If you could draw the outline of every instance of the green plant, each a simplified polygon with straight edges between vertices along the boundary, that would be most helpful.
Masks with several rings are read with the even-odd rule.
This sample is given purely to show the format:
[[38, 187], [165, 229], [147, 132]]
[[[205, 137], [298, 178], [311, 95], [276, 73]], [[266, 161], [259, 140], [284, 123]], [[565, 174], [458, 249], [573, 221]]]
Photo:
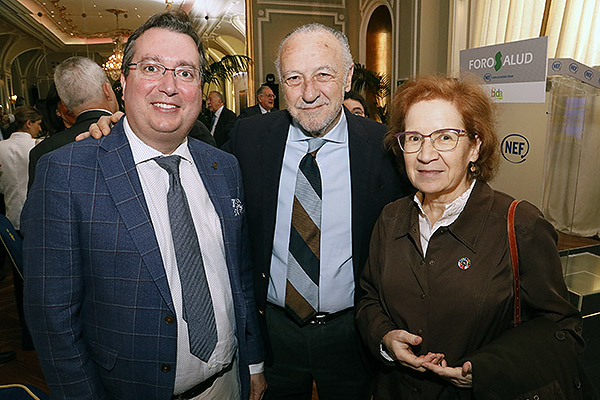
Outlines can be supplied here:
[[379, 74], [366, 68], [365, 66], [358, 63], [355, 63], [351, 89], [362, 94], [367, 102], [369, 115], [383, 123], [387, 122], [389, 111], [387, 105], [383, 101], [390, 95], [391, 89], [389, 77], [384, 74]]
[[225, 55], [221, 60], [210, 64], [207, 64], [203, 70], [203, 87], [207, 87], [211, 84], [214, 84], [220, 88], [226, 80], [231, 78], [237, 73], [247, 71], [249, 66], [252, 62], [251, 58], [244, 55]]

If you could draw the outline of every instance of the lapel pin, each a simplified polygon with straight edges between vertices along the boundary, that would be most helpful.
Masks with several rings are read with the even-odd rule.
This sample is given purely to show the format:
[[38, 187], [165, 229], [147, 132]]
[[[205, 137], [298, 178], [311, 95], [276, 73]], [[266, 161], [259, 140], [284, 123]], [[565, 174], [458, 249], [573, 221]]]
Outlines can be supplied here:
[[463, 270], [469, 269], [471, 265], [471, 262], [469, 258], [465, 257], [462, 257], [458, 262], [458, 267]]
[[217, 170], [218, 162], [216, 162], [216, 161], [212, 163], [212, 165], [213, 169]]

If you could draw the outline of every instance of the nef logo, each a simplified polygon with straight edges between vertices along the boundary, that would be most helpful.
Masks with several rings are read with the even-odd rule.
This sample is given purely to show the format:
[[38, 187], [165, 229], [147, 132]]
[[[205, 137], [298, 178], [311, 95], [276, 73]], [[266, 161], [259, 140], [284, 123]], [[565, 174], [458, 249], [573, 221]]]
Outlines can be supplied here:
[[501, 152], [504, 158], [508, 161], [516, 164], [524, 162], [528, 153], [530, 148], [528, 140], [523, 136], [519, 134], [510, 134], [502, 140], [501, 147]]
[[491, 98], [494, 99], [503, 99], [503, 94], [502, 90], [498, 89], [491, 88]]

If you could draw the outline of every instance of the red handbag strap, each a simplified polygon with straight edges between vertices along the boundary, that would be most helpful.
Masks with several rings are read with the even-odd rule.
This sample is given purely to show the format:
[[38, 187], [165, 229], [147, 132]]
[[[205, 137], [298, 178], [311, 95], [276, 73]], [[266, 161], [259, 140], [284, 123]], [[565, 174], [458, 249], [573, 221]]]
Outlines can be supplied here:
[[514, 325], [516, 326], [521, 320], [520, 286], [519, 275], [519, 270], [518, 253], [514, 223], [514, 216], [519, 200], [514, 200], [509, 207], [507, 219], [507, 227], [509, 243], [510, 255], [513, 273], [514, 295]]

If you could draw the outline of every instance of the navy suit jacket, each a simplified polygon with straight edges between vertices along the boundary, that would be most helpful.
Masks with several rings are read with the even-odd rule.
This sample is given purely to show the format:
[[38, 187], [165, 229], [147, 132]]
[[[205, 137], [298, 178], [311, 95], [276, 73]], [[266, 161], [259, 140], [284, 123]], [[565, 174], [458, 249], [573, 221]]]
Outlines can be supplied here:
[[[255, 116], [238, 120], [230, 135], [230, 141], [224, 146], [224, 150], [229, 151], [237, 157], [241, 167], [245, 189], [248, 220], [254, 267], [254, 278], [256, 302], [259, 312], [263, 317], [266, 304], [278, 198], [278, 192], [285, 147], [292, 118], [286, 110]], [[352, 247], [355, 282], [359, 283], [359, 278], [367, 258], [369, 242], [373, 227], [383, 207], [388, 203], [411, 192], [412, 187], [402, 181], [393, 166], [391, 155], [385, 152], [382, 142], [385, 126], [370, 119], [354, 116], [344, 108], [348, 124], [348, 140], [350, 159], [350, 164], [352, 207]], [[262, 333], [269, 344], [265, 319], [261, 318]], [[358, 283], [356, 284], [355, 299], [360, 296]]]
[[[88, 139], [65, 146], [42, 157], [37, 168], [36, 178], [23, 211], [25, 282], [25, 309], [27, 320], [52, 398], [81, 399], [170, 399], [174, 388], [177, 332], [174, 307], [159, 248], [129, 144], [120, 121], [109, 135], [99, 140]], [[242, 393], [247, 399], [249, 386], [248, 364], [263, 361], [262, 346], [253, 296], [252, 279], [239, 167], [234, 157], [194, 139], [189, 139], [189, 149], [221, 222], [234, 304]]]
[[234, 112], [224, 107], [220, 115], [215, 128], [214, 135], [215, 142], [217, 147], [220, 148], [228, 141], [229, 137], [229, 133], [235, 122], [237, 117]]

